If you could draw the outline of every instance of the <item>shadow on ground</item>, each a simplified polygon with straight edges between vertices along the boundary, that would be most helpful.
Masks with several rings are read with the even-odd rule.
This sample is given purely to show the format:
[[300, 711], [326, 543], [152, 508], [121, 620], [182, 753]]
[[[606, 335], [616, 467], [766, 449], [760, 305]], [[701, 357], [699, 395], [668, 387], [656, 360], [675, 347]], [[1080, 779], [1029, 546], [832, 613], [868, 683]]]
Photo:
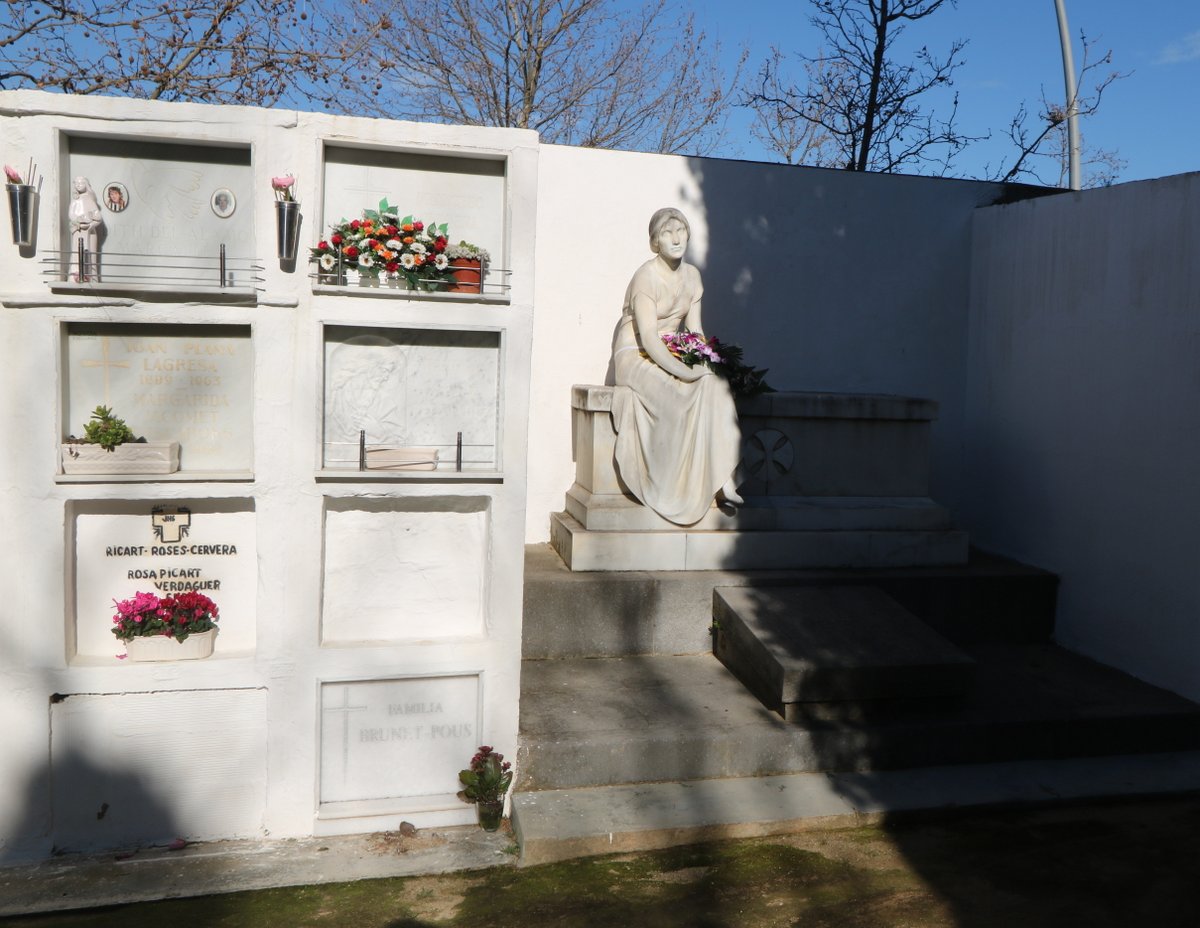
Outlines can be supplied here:
[[1200, 897], [1200, 797], [1180, 799], [948, 816], [940, 821], [903, 822], [678, 848], [646, 854], [592, 858], [523, 869], [503, 868], [477, 872], [272, 890], [10, 920], [11, 928], [146, 928], [344, 926], [359, 928], [527, 928], [532, 925], [562, 925], [583, 928], [686, 926], [690, 928], [901, 928], [1073, 928], [1192, 928]]

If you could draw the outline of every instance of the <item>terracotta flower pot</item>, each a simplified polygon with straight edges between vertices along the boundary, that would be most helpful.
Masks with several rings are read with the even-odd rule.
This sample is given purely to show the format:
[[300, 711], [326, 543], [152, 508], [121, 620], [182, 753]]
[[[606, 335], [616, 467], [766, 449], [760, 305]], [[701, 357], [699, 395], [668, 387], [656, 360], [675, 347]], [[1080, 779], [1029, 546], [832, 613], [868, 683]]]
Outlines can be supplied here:
[[446, 288], [446, 292], [467, 293], [480, 293], [483, 270], [481, 261], [477, 259], [455, 258], [450, 261], [451, 276], [454, 282]]

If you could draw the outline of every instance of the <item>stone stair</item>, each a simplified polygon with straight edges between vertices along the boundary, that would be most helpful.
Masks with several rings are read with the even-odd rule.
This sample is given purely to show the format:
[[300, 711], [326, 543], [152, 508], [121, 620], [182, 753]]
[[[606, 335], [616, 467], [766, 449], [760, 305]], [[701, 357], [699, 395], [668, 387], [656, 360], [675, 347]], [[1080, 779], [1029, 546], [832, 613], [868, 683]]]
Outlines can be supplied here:
[[[1051, 639], [1056, 578], [1046, 572], [982, 555], [956, 567], [844, 571], [748, 571], [572, 573], [546, 547], [536, 546], [527, 555], [519, 781], [513, 796], [513, 818], [526, 864], [586, 853], [655, 847], [707, 838], [786, 831], [874, 809], [943, 807], [956, 802], [1029, 801], [1067, 794], [1102, 795], [1200, 787], [1200, 706], [1056, 647]], [[971, 683], [953, 698], [898, 692], [896, 698], [808, 702], [787, 721], [757, 697], [711, 652], [714, 589], [724, 590], [731, 602], [750, 593], [857, 589], [885, 598], [952, 642], [952, 650], [973, 664]]]

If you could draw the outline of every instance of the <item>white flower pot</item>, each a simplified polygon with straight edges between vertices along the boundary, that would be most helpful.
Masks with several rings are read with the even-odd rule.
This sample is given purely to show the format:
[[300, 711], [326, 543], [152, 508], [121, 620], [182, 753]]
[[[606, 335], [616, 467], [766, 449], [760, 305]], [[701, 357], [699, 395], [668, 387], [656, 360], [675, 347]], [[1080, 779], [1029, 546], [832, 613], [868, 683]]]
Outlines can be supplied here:
[[181, 642], [173, 638], [162, 635], [135, 637], [125, 642], [128, 658], [133, 661], [144, 662], [204, 659], [212, 655], [217, 628], [189, 635], [187, 639]]
[[63, 474], [123, 474], [140, 475], [173, 473], [179, 469], [180, 447], [179, 442], [129, 442], [119, 445], [111, 452], [104, 450], [99, 444], [66, 442], [60, 446]]

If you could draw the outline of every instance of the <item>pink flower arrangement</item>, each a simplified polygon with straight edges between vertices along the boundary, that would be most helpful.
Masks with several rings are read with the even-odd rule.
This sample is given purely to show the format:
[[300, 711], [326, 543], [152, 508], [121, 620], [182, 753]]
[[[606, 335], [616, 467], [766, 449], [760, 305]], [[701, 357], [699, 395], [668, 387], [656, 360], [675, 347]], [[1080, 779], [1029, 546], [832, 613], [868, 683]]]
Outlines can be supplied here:
[[209, 598], [193, 589], [160, 599], [156, 594], [138, 591], [130, 600], [114, 601], [116, 613], [112, 619], [113, 625], [112, 632], [119, 640], [127, 641], [135, 637], [162, 635], [183, 642], [189, 635], [214, 629], [219, 616], [218, 606]]
[[277, 200], [284, 202], [295, 202], [295, 198], [293, 189], [295, 182], [295, 177], [290, 173], [284, 175], [271, 178], [271, 185], [275, 192]]
[[20, 174], [17, 169], [10, 165], [5, 164], [4, 169], [8, 183], [18, 185], [24, 184]]
[[743, 352], [739, 345], [722, 343], [715, 337], [707, 337], [699, 333], [684, 330], [677, 332], [661, 333], [661, 339], [671, 353], [689, 367], [699, 364], [704, 364], [728, 381], [731, 389], [736, 396], [751, 396], [774, 391], [765, 381], [766, 369], [758, 369], [743, 363]]

